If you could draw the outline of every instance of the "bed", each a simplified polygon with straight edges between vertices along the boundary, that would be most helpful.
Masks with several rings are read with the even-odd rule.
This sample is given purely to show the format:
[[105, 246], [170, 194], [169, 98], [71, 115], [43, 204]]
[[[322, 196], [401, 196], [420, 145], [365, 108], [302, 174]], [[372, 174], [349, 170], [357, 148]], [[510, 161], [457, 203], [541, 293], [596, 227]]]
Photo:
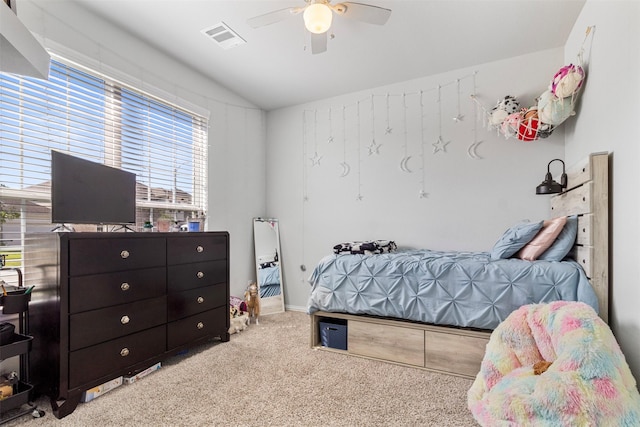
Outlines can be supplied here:
[[[348, 342], [346, 353], [471, 377], [477, 373], [490, 332], [513, 311], [526, 304], [557, 301], [580, 301], [592, 306], [606, 323], [608, 319], [608, 246], [608, 153], [596, 153], [568, 170], [568, 185], [565, 191], [551, 198], [551, 217], [575, 221], [575, 234], [570, 238], [569, 255], [559, 260], [540, 259], [532, 261], [509, 257], [500, 258], [495, 253], [497, 245], [489, 252], [449, 252], [425, 250], [407, 250], [376, 255], [331, 255], [322, 259], [311, 274], [309, 281], [312, 287], [307, 309], [311, 317], [311, 347], [334, 351], [322, 343], [319, 325], [334, 322], [345, 326]], [[519, 227], [537, 238], [543, 232], [533, 223]], [[552, 237], [559, 240], [561, 235]]]

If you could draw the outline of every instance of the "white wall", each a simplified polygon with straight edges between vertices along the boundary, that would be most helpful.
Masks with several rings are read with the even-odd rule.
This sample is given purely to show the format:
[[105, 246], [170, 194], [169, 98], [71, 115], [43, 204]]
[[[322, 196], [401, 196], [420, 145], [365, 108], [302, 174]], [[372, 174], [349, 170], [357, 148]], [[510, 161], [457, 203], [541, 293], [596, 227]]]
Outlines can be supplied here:
[[44, 46], [70, 59], [108, 74], [114, 72], [136, 86], [149, 91], [169, 101], [181, 103], [205, 112], [210, 112], [208, 185], [209, 189], [209, 203], [206, 230], [228, 230], [231, 237], [231, 295], [242, 295], [248, 280], [254, 278], [252, 217], [263, 216], [266, 206], [264, 148], [264, 113], [249, 102], [232, 93], [215, 82], [175, 61], [149, 45], [89, 13], [83, 8], [73, 3], [41, 0], [21, 0], [18, 12], [20, 20], [36, 35]]
[[[272, 111], [267, 114], [267, 182], [269, 190], [267, 214], [280, 219], [286, 305], [291, 308], [305, 309], [310, 287], [307, 280], [315, 264], [338, 243], [353, 240], [392, 239], [401, 247], [417, 247], [446, 250], [489, 250], [505, 229], [521, 219], [545, 219], [548, 214], [548, 197], [535, 195], [535, 187], [543, 180], [548, 160], [564, 156], [563, 129], [559, 128], [548, 139], [528, 142], [505, 138], [483, 128], [482, 120], [474, 121], [477, 106], [470, 98], [475, 74], [477, 96], [486, 108], [492, 108], [498, 99], [509, 94], [517, 96], [526, 108], [544, 91], [564, 59], [560, 48], [405, 82], [308, 104]], [[457, 123], [452, 118], [458, 114], [457, 79], [460, 83], [462, 121]], [[446, 151], [434, 152], [434, 144], [440, 135], [447, 141]], [[470, 144], [481, 139], [477, 152], [483, 159], [472, 158], [468, 152]], [[368, 154], [373, 138], [380, 145], [379, 154]], [[391, 133], [387, 134], [387, 93], [389, 97]], [[401, 160], [409, 155], [409, 173], [401, 170]], [[349, 174], [341, 178], [344, 170], [339, 164], [346, 161], [351, 167]], [[311, 166], [315, 152], [321, 157], [319, 165]], [[424, 189], [429, 196], [420, 199], [419, 192]], [[440, 88], [440, 102], [436, 101], [438, 84]], [[359, 192], [363, 200], [356, 200]]]
[[566, 129], [566, 157], [569, 162], [574, 162], [591, 152], [606, 151], [611, 153], [611, 186], [610, 201], [611, 205], [610, 224], [612, 238], [611, 243], [611, 297], [610, 325], [637, 380], [640, 376], [640, 318], [637, 311], [640, 300], [640, 269], [638, 243], [640, 239], [640, 230], [637, 225], [640, 217], [639, 191], [640, 171], [638, 164], [640, 160], [640, 130], [638, 123], [640, 112], [640, 1], [600, 1], [588, 0], [572, 31], [565, 48], [565, 63], [575, 62], [576, 55], [583, 43], [586, 27], [595, 26], [595, 31], [585, 45], [585, 58], [588, 69], [588, 76], [583, 92], [581, 107], [574, 123]]

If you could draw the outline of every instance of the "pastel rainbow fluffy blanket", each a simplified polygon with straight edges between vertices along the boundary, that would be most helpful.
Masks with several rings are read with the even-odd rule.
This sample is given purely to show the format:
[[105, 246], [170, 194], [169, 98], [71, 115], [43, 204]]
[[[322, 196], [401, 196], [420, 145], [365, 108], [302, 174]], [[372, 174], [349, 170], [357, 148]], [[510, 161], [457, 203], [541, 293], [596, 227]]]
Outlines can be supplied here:
[[[468, 406], [476, 420], [483, 426], [640, 426], [640, 396], [633, 376], [617, 342], [610, 329], [587, 304], [576, 302], [558, 301], [553, 303], [526, 305], [515, 311], [494, 330], [487, 345], [480, 371], [468, 393]], [[544, 360], [552, 363], [544, 373], [535, 376], [532, 365]]]

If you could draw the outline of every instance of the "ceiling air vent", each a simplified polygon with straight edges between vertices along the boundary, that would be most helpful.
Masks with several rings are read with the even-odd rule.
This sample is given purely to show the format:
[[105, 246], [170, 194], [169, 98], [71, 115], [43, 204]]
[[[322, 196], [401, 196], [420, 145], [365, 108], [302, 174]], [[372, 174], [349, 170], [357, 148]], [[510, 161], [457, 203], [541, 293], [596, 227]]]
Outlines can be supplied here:
[[201, 30], [202, 33], [223, 48], [228, 49], [245, 43], [247, 42], [223, 22], [219, 23]]

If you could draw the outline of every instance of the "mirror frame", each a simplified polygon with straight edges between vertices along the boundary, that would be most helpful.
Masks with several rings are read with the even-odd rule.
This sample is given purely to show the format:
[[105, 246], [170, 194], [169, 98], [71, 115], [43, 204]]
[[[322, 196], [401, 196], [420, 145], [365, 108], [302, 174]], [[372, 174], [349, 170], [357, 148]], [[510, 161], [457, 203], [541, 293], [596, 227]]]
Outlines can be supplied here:
[[[275, 262], [280, 285], [280, 294], [273, 296], [260, 298], [260, 315], [266, 315], [285, 311], [284, 294], [284, 285], [281, 264], [282, 263], [281, 254], [279, 230], [279, 219], [258, 217], [253, 219], [255, 267], [256, 269], [256, 283], [258, 283], [259, 290], [262, 291], [260, 280], [261, 270], [260, 266], [266, 262]], [[262, 246], [260, 243], [265, 234], [263, 229], [265, 225], [270, 227], [274, 233], [274, 240], [272, 246], [276, 250], [272, 260], [265, 260], [264, 257], [272, 254], [259, 253]]]

